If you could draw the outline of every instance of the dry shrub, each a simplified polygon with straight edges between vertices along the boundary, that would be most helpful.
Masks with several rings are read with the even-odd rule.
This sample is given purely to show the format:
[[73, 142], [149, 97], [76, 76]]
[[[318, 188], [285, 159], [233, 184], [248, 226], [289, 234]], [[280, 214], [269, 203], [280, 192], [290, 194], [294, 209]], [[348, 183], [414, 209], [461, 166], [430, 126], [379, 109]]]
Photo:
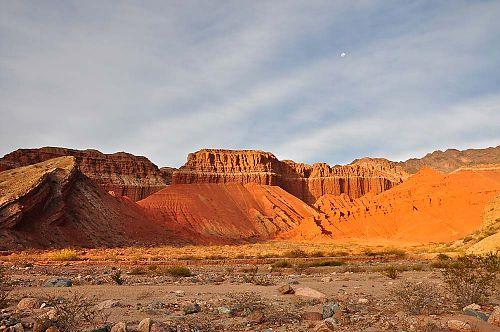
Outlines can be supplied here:
[[404, 310], [413, 315], [417, 315], [424, 314], [428, 315], [433, 314], [439, 314], [443, 308], [440, 304], [441, 294], [436, 291], [436, 286], [430, 283], [422, 281], [423, 282], [408, 282], [408, 281], [401, 284], [396, 288], [392, 292]]
[[124, 284], [124, 280], [121, 276], [121, 271], [117, 271], [111, 275], [111, 279], [118, 285], [122, 285]]
[[383, 273], [385, 275], [391, 279], [395, 279], [399, 276], [399, 272], [398, 268], [393, 265], [389, 265], [384, 268]]
[[282, 255], [283, 257], [294, 258], [302, 258], [307, 257], [307, 253], [304, 250], [300, 249], [294, 249], [286, 252]]
[[174, 267], [169, 267], [165, 269], [165, 272], [170, 275], [174, 277], [188, 277], [192, 276], [192, 274], [189, 268], [182, 266], [172, 266]]
[[407, 252], [402, 249], [394, 248], [390, 248], [381, 253], [384, 255], [393, 256], [400, 259], [404, 258], [408, 256]]
[[75, 261], [79, 259], [78, 254], [75, 250], [71, 249], [64, 249], [57, 251], [53, 252], [48, 256], [49, 260], [54, 261]]
[[340, 266], [344, 265], [344, 262], [340, 261], [332, 260], [327, 260], [321, 259], [323, 260], [315, 260], [307, 262], [302, 262], [297, 264], [297, 268], [304, 268], [317, 267]]
[[293, 265], [287, 260], [280, 260], [275, 262], [270, 266], [274, 269], [285, 268], [291, 268]]
[[464, 306], [473, 303], [481, 304], [485, 302], [498, 285], [498, 273], [500, 270], [500, 255], [498, 254], [489, 254], [484, 256], [468, 255], [460, 257], [447, 264], [443, 272], [444, 279], [450, 291], [455, 297], [457, 305]]
[[104, 310], [99, 310], [95, 307], [97, 303], [95, 298], [88, 298], [78, 294], [74, 294], [71, 298], [62, 300], [58, 299], [50, 299], [46, 302], [57, 310], [57, 315], [56, 320], [52, 323], [62, 332], [69, 332], [80, 331], [84, 328], [95, 328], [100, 327], [107, 323], [109, 315], [109, 312]]

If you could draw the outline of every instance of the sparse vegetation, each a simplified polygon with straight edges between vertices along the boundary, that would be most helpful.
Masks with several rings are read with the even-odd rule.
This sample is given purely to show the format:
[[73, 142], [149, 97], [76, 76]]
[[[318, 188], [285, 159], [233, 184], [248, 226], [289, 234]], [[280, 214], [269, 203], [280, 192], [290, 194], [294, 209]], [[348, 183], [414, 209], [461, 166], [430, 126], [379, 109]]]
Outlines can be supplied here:
[[315, 267], [320, 267], [335, 266], [339, 266], [344, 265], [344, 262], [340, 261], [332, 260], [311, 260], [313, 261], [309, 261], [296, 264], [302, 268]]
[[428, 314], [426, 315], [435, 314], [439, 314], [442, 309], [443, 308], [439, 305], [441, 296], [436, 290], [436, 286], [426, 282], [404, 282], [392, 292], [403, 309], [407, 312], [413, 315]]
[[174, 267], [169, 267], [165, 269], [165, 272], [170, 275], [176, 277], [188, 277], [192, 276], [192, 274], [189, 268], [182, 266], [172, 266]]
[[458, 305], [463, 306], [473, 303], [483, 304], [498, 285], [498, 273], [500, 270], [500, 255], [496, 254], [490, 254], [483, 256], [468, 255], [460, 257], [450, 262], [445, 268], [443, 272], [444, 279], [450, 291], [454, 296]]
[[385, 267], [383, 273], [385, 275], [391, 279], [395, 279], [399, 276], [399, 272], [397, 268], [393, 265], [389, 265]]
[[61, 250], [50, 253], [48, 257], [50, 261], [75, 261], [79, 259], [78, 254], [75, 250], [71, 249], [61, 249]]
[[285, 268], [291, 268], [293, 265], [287, 260], [280, 260], [275, 262], [270, 266], [274, 269]]
[[124, 284], [124, 280], [121, 276], [121, 271], [116, 271], [111, 275], [111, 279], [118, 285], [122, 285]]
[[47, 302], [57, 310], [57, 319], [52, 323], [62, 332], [72, 332], [81, 330], [83, 327], [92, 328], [100, 327], [107, 323], [109, 315], [106, 311], [96, 309], [96, 302], [95, 298], [88, 298], [78, 294], [74, 294], [70, 299], [49, 299]]
[[293, 249], [286, 252], [282, 255], [283, 257], [292, 258], [303, 258], [307, 257], [307, 253], [304, 250], [300, 249]]

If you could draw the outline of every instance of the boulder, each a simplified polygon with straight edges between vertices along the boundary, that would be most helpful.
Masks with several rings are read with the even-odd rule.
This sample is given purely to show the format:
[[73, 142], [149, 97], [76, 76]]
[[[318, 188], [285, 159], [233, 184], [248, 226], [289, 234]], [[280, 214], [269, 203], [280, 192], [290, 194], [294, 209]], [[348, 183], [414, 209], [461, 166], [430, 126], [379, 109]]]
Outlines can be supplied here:
[[201, 308], [199, 304], [195, 303], [193, 304], [189, 304], [184, 307], [183, 310], [186, 315], [200, 312]]
[[281, 294], [285, 295], [286, 294], [294, 294], [295, 292], [293, 288], [288, 284], [287, 284], [279, 287], [278, 290], [280, 293]]
[[70, 279], [55, 277], [49, 279], [44, 283], [44, 287], [70, 287], [72, 286], [72, 282]]
[[120, 322], [116, 324], [111, 328], [111, 332], [127, 332], [127, 328], [126, 323], [122, 322]]
[[307, 287], [299, 287], [295, 289], [295, 295], [305, 297], [313, 298], [318, 299], [322, 299], [326, 297], [326, 295], [314, 289]]
[[312, 321], [319, 321], [323, 320], [323, 316], [321, 312], [307, 311], [309, 312], [305, 312], [302, 314], [302, 318], [303, 320]]
[[17, 309], [20, 310], [29, 310], [38, 309], [40, 306], [40, 302], [39, 300], [35, 298], [29, 297], [30, 298], [25, 298], [21, 299], [17, 305]]

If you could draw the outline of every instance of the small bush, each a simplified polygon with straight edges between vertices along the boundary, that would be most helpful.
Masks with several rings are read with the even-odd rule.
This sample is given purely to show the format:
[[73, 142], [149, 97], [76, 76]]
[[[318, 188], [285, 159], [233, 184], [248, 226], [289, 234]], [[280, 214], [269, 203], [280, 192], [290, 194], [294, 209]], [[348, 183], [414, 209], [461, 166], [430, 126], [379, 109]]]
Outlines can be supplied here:
[[281, 261], [277, 261], [272, 264], [271, 267], [275, 269], [278, 268], [291, 268], [292, 266], [292, 265], [289, 261], [285, 260], [279, 260]]
[[165, 272], [170, 275], [176, 277], [188, 277], [192, 276], [192, 274], [189, 268], [182, 266], [172, 266], [174, 267], [169, 267], [165, 269]]
[[121, 272], [119, 271], [117, 271], [111, 275], [111, 279], [117, 284], [119, 285], [123, 285], [124, 284], [124, 280], [121, 276]]
[[340, 261], [330, 260], [314, 260], [316, 261], [312, 261], [303, 263], [301, 264], [305, 267], [320, 267], [335, 266], [339, 266], [344, 265], [344, 262]]
[[77, 294], [75, 294], [72, 298], [60, 300], [61, 299], [49, 299], [47, 302], [57, 310], [57, 317], [53, 324], [62, 332], [69, 332], [80, 331], [84, 328], [97, 328], [102, 326], [107, 323], [109, 315], [108, 311], [97, 310], [95, 298], [90, 299]]
[[300, 249], [294, 249], [284, 253], [282, 256], [284, 257], [293, 258], [302, 258], [307, 257], [307, 253], [304, 250]]
[[391, 279], [395, 279], [399, 276], [399, 272], [397, 268], [393, 265], [388, 265], [390, 266], [385, 267], [382, 273]]
[[395, 296], [399, 303], [405, 311], [413, 315], [417, 315], [424, 314], [428, 315], [441, 313], [442, 307], [439, 305], [441, 294], [436, 292], [436, 287], [428, 282], [405, 282], [391, 292]]
[[496, 254], [489, 254], [484, 256], [467, 255], [458, 258], [449, 263], [445, 268], [443, 272], [444, 279], [450, 291], [455, 297], [458, 305], [463, 306], [473, 303], [482, 304], [496, 288], [498, 284], [498, 273], [500, 270], [500, 255]]
[[391, 248], [382, 253], [385, 255], [393, 256], [397, 258], [404, 258], [408, 256], [407, 252], [401, 249], [394, 248]]
[[436, 258], [440, 261], [448, 261], [450, 260], [450, 256], [447, 256], [449, 255], [443, 253], [439, 253]]
[[324, 257], [325, 255], [325, 253], [321, 251], [316, 251], [312, 253], [311, 256], [312, 257]]
[[75, 250], [71, 249], [64, 249], [54, 252], [49, 255], [49, 260], [54, 261], [75, 261], [79, 259], [78, 254]]

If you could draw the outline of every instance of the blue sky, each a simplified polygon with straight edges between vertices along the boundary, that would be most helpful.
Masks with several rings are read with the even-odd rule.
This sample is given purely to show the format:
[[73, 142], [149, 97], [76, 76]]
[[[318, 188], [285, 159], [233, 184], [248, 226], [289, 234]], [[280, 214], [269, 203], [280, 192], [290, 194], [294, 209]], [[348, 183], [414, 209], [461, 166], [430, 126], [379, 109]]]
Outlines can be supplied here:
[[280, 158], [310, 163], [321, 161], [341, 165], [361, 156], [376, 156], [399, 160], [421, 156], [436, 149], [485, 147], [500, 145], [500, 1], [375, 1], [55, 1], [0, 1], [0, 156], [20, 147], [61, 146], [80, 148], [95, 148], [105, 152], [125, 151], [146, 156], [159, 165], [181, 166], [189, 153], [202, 148], [258, 149], [270, 151]]

